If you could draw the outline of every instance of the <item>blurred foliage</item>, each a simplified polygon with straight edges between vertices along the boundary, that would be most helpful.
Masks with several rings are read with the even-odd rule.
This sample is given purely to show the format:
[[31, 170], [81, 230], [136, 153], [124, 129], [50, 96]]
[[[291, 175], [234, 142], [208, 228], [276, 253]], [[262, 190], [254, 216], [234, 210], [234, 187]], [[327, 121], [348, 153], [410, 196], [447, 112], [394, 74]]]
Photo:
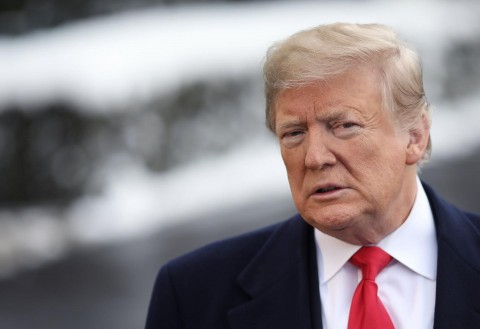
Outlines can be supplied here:
[[[182, 164], [210, 155], [218, 154], [243, 140], [250, 140], [259, 132], [258, 125], [263, 114], [242, 98], [246, 94], [250, 95], [261, 88], [251, 77], [237, 80], [193, 82], [170, 94], [159, 97], [143, 107], [107, 113], [93, 113], [62, 101], [32, 108], [11, 107], [0, 110], [0, 206], [22, 206], [36, 204], [49, 204], [64, 205], [85, 192], [93, 192], [103, 185], [96, 182], [104, 174], [123, 161], [134, 161], [155, 172], [161, 172]], [[257, 114], [260, 118], [252, 120]]]
[[115, 12], [143, 8], [158, 5], [192, 4], [222, 2], [251, 2], [256, 0], [103, 0], [101, 1], [95, 0], [0, 0], [0, 34], [9, 35], [17, 35], [38, 29], [49, 28], [55, 27], [70, 21], [78, 20], [100, 15], [110, 14]]
[[26, 112], [13, 107], [4, 111], [0, 114], [0, 169], [3, 174], [0, 177], [0, 199], [2, 204], [11, 206], [47, 202], [52, 199], [58, 202], [65, 202], [78, 193], [85, 178], [89, 163], [81, 142], [92, 120], [84, 120], [77, 112], [66, 110], [69, 106], [62, 104], [53, 104], [41, 110], [32, 112]]

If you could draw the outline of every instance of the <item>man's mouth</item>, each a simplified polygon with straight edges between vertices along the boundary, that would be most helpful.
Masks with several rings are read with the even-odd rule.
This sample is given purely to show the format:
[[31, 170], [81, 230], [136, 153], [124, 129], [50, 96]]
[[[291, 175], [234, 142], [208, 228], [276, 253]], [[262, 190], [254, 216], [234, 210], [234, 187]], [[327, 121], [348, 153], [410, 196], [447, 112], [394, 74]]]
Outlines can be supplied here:
[[316, 192], [317, 193], [321, 193], [319, 194], [326, 193], [337, 190], [341, 189], [341, 187], [333, 186], [327, 186], [329, 187], [321, 188], [317, 189]]

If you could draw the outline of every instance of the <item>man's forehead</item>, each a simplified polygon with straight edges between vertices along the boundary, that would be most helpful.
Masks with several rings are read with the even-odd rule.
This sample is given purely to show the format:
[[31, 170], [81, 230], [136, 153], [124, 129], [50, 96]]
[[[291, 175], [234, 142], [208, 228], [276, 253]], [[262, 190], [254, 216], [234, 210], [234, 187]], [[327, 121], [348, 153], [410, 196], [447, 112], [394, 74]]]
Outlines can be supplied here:
[[275, 127], [277, 131], [293, 127], [303, 126], [307, 126], [308, 122], [314, 121], [328, 123], [336, 121], [343, 121], [360, 116], [365, 119], [365, 115], [356, 109], [349, 107], [337, 105], [339, 106], [326, 107], [316, 111], [311, 112], [307, 111], [299, 111], [297, 112], [293, 111], [285, 113], [280, 112], [277, 118]]
[[304, 113], [314, 113], [319, 117], [329, 117], [341, 115], [353, 111], [368, 112], [369, 108], [374, 107], [383, 106], [383, 98], [381, 92], [381, 86], [377, 72], [374, 70], [369, 70], [365, 67], [361, 67], [343, 74], [324, 81], [309, 84], [294, 88], [289, 88], [282, 91], [278, 96], [275, 103], [275, 109], [277, 120], [279, 116], [291, 115], [298, 116]]
[[321, 89], [316, 93], [312, 94], [307, 97], [303, 97], [302, 93], [288, 93], [283, 95], [278, 100], [276, 108], [277, 119], [282, 118], [286, 119], [289, 118], [293, 120], [296, 118], [305, 117], [309, 114], [315, 116], [320, 119], [326, 119], [344, 116], [351, 112], [357, 112], [366, 105], [354, 99], [347, 99], [341, 96], [331, 99], [325, 100], [320, 97]]

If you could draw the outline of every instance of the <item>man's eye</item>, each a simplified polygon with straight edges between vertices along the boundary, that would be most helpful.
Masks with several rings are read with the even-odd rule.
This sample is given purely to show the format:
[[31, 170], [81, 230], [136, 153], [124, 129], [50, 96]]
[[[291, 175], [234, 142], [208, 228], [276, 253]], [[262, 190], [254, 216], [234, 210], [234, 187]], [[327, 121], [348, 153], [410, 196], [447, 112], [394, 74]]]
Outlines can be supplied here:
[[344, 123], [339, 123], [335, 125], [333, 125], [333, 129], [336, 130], [343, 130], [355, 128], [359, 127], [359, 125], [353, 122], [346, 122]]
[[291, 131], [285, 132], [282, 136], [281, 141], [282, 145], [288, 148], [293, 147], [298, 145], [302, 142], [305, 132], [302, 130], [293, 130]]
[[286, 137], [295, 137], [299, 135], [303, 134], [303, 132], [299, 130], [294, 130], [296, 131], [292, 131], [285, 134]]
[[349, 138], [354, 136], [360, 132], [360, 126], [357, 124], [353, 122], [345, 122], [347, 123], [342, 123], [335, 126], [333, 128], [334, 135], [341, 138]]

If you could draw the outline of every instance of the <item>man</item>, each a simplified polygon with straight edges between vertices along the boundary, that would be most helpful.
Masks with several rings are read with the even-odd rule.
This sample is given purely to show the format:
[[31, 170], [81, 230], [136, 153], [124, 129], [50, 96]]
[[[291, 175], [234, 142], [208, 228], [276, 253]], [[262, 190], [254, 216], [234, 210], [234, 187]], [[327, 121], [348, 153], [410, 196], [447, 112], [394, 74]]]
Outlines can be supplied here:
[[380, 25], [333, 24], [302, 31], [275, 45], [269, 50], [264, 67], [267, 124], [279, 140], [293, 198], [299, 214], [287, 221], [255, 232], [207, 246], [170, 262], [161, 269], [153, 292], [146, 328], [209, 328], [255, 329], [278, 328], [292, 329], [309, 328], [480, 328], [480, 216], [461, 211], [439, 198], [432, 189], [420, 182], [416, 173], [430, 153], [430, 112], [423, 88], [420, 60], [414, 51], [399, 39], [391, 29]]

